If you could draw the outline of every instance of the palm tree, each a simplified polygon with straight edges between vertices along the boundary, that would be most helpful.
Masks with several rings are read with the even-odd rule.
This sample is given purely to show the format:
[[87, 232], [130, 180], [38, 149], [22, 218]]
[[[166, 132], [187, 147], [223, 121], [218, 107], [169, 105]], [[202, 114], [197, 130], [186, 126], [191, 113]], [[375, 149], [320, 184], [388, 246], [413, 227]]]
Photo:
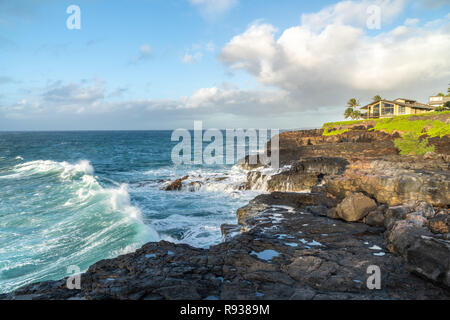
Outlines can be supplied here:
[[382, 100], [382, 97], [380, 95], [376, 95], [372, 98], [373, 102], [377, 102]]
[[[360, 117], [361, 115], [359, 111], [355, 109], [359, 106], [359, 100], [358, 102], [356, 98], [351, 98], [347, 103], [347, 107], [344, 113], [344, 115], [346, 119], [349, 118], [355, 119], [355, 116]], [[355, 112], [359, 113], [360, 114], [355, 114]]]
[[348, 107], [353, 109], [359, 106], [359, 101], [356, 100], [356, 98], [351, 98], [347, 103], [347, 105]]
[[361, 118], [361, 116], [362, 116], [360, 111], [359, 110], [355, 110], [354, 112], [353, 110], [352, 119], [357, 120]]
[[347, 119], [349, 118], [352, 117], [354, 110], [353, 112], [353, 108], [350, 108], [350, 107], [346, 109], [344, 115], [346, 120]]

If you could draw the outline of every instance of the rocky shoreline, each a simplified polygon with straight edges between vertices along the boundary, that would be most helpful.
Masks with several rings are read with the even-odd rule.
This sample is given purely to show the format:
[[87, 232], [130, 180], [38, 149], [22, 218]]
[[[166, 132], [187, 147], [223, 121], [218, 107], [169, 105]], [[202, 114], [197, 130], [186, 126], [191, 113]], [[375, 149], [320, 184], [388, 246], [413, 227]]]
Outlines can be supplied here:
[[[68, 290], [65, 279], [31, 284], [4, 295], [0, 295], [1, 299], [299, 299], [450, 299], [450, 140], [448, 136], [430, 139], [435, 146], [435, 152], [420, 156], [400, 157], [392, 142], [399, 134], [370, 131], [368, 126], [355, 126], [354, 130], [333, 136], [322, 136], [322, 130], [300, 130], [280, 134], [280, 160], [283, 170], [270, 174], [260, 166], [241, 163], [242, 167], [249, 170], [246, 183], [241, 189], [260, 189], [268, 192], [255, 198], [246, 206], [237, 210], [237, 225], [222, 225], [223, 242], [208, 249], [194, 248], [188, 245], [165, 242], [148, 243], [136, 252], [97, 262], [81, 275], [81, 290]], [[366, 285], [369, 265], [380, 267], [381, 289], [370, 289]], [[177, 192], [188, 179], [183, 177], [164, 187], [170, 192]]]

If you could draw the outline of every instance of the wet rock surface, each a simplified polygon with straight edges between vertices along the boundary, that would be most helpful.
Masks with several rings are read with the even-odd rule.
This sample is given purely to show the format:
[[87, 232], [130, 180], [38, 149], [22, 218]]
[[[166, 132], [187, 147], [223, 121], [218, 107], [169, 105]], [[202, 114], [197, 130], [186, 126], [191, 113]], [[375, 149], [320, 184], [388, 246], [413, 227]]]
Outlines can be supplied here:
[[184, 177], [177, 179], [172, 182], [170, 182], [167, 186], [163, 188], [166, 191], [171, 191], [180, 190], [182, 187], [182, 182], [188, 179], [190, 177], [188, 176], [184, 176]]
[[261, 185], [265, 184], [261, 181], [267, 180], [266, 184], [264, 187], [265, 190], [270, 192], [275, 191], [288, 191], [297, 192], [309, 189], [321, 183], [325, 175], [333, 175], [343, 173], [348, 163], [344, 158], [322, 157], [311, 157], [300, 160], [291, 162], [288, 169], [276, 174], [268, 176], [268, 175], [256, 170], [249, 172], [247, 179], [247, 189], [255, 189], [254, 185], [259, 183]]

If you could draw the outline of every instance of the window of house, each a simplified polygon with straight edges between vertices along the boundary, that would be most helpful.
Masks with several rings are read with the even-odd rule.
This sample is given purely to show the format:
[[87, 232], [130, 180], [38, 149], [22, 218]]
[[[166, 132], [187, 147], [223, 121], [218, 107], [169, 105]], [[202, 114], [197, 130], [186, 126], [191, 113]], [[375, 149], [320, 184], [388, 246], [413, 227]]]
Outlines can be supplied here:
[[394, 105], [392, 104], [387, 103], [383, 103], [382, 106], [381, 114], [384, 115], [393, 115], [394, 113]]
[[380, 106], [381, 105], [377, 104], [373, 106], [373, 116], [377, 116], [376, 117], [380, 115]]
[[404, 106], [399, 106], [399, 114], [405, 114], [406, 110], [406, 107]]

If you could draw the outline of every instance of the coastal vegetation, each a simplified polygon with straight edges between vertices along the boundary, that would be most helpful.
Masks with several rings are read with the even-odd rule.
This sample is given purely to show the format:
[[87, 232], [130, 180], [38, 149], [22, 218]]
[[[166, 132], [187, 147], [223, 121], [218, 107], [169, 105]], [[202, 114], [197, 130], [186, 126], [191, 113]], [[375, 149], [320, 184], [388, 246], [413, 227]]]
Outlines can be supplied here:
[[[360, 105], [359, 101], [355, 98], [351, 98], [347, 103], [347, 105], [346, 109], [344, 113], [344, 117], [347, 119], [350, 118], [355, 120], [356, 119], [361, 119], [363, 116], [361, 112], [362, 111], [357, 110], [357, 109]], [[372, 98], [372, 102], [377, 102], [382, 100], [381, 96], [377, 94]]]
[[439, 112], [439, 111], [443, 111], [450, 110], [450, 101], [446, 101], [443, 106], [436, 107], [436, 109], [435, 110]]
[[358, 100], [355, 98], [351, 98], [347, 103], [347, 107], [344, 113], [344, 115], [346, 119], [350, 118], [353, 119], [357, 119], [361, 118], [361, 112], [358, 110], [357, 109], [360, 105]]
[[362, 126], [366, 127], [370, 131], [383, 131], [391, 134], [398, 133], [402, 136], [393, 142], [402, 155], [411, 154], [423, 154], [435, 150], [429, 144], [428, 138], [441, 137], [446, 135], [450, 135], [450, 111], [435, 112], [437, 111], [419, 115], [407, 115], [397, 116], [390, 118], [385, 118], [365, 120], [357, 120], [325, 123], [323, 126], [323, 136], [328, 136], [339, 135], [351, 131], [357, 131]]
[[434, 152], [435, 148], [434, 145], [429, 145], [429, 137], [421, 139], [420, 136], [409, 131], [400, 138], [394, 140], [394, 144], [399, 151], [400, 155], [422, 155], [428, 152]]

